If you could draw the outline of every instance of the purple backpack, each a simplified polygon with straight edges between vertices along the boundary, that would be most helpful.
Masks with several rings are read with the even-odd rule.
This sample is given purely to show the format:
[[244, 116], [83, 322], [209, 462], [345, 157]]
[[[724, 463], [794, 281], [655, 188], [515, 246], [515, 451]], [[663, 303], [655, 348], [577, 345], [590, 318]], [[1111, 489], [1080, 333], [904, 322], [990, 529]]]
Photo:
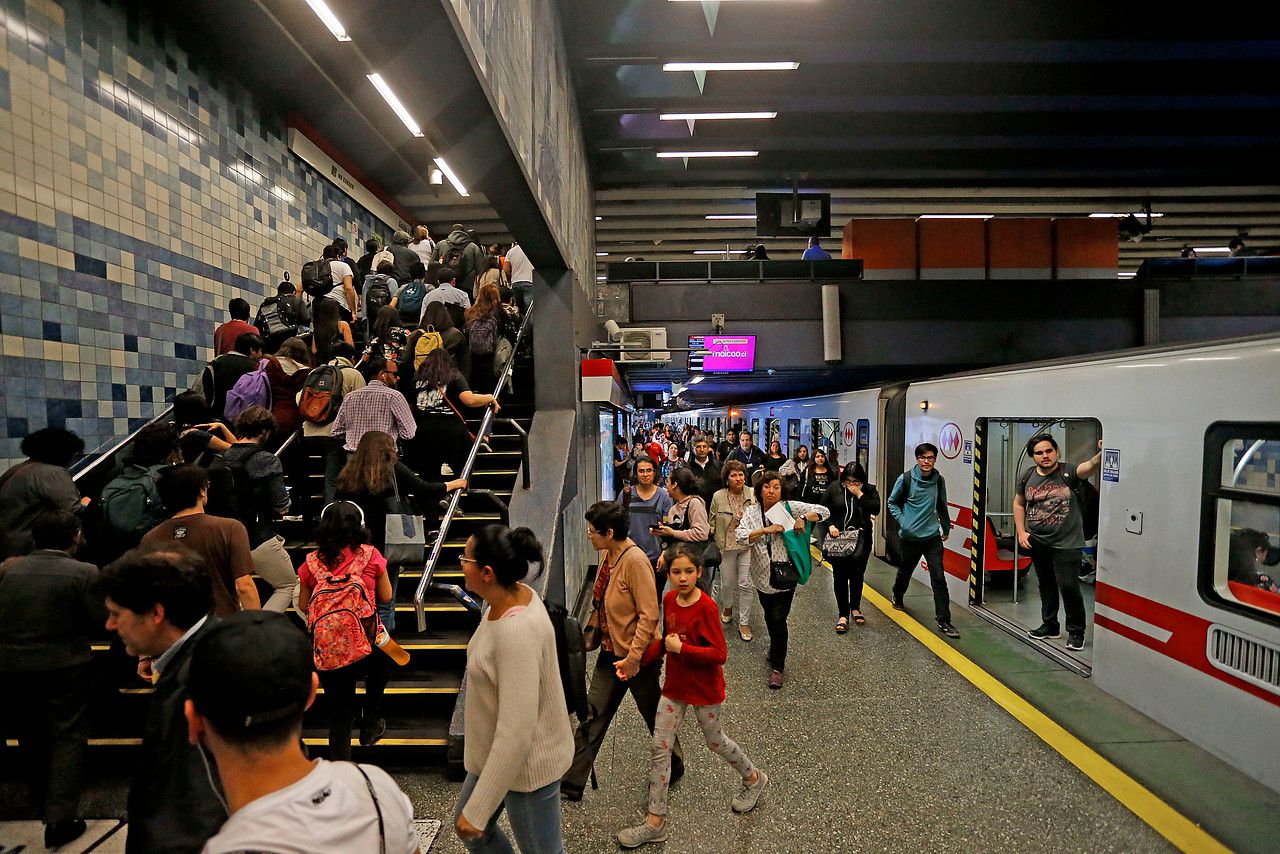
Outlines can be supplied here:
[[257, 369], [242, 375], [228, 392], [224, 409], [224, 419], [229, 422], [233, 421], [250, 406], [261, 406], [269, 410], [273, 406], [270, 386], [266, 371], [269, 360], [264, 358], [260, 362]]

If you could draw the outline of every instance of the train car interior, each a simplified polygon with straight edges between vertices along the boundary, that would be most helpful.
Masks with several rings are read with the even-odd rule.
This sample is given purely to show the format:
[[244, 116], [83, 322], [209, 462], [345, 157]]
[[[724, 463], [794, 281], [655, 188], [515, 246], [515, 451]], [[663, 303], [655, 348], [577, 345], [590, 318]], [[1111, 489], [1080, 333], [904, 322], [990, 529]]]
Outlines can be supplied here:
[[[1035, 465], [1025, 451], [1028, 439], [1044, 432], [1053, 436], [1061, 449], [1061, 460], [1074, 466], [1096, 454], [1102, 434], [1102, 425], [1095, 419], [1006, 418], [988, 417], [987, 422], [987, 466], [982, 503], [986, 519], [983, 557], [980, 569], [983, 575], [982, 601], [976, 605], [1025, 630], [1035, 629], [1041, 622], [1041, 591], [1029, 554], [1019, 545], [1014, 520], [1014, 502], [1019, 481]], [[1086, 544], [1082, 554], [1079, 584], [1087, 618], [1084, 649], [1070, 654], [1088, 664], [1092, 662], [1093, 646], [1094, 587], [1097, 575], [1098, 472], [1091, 479], [1093, 504], [1086, 512]], [[1060, 646], [1066, 640], [1060, 639], [1045, 641]]]

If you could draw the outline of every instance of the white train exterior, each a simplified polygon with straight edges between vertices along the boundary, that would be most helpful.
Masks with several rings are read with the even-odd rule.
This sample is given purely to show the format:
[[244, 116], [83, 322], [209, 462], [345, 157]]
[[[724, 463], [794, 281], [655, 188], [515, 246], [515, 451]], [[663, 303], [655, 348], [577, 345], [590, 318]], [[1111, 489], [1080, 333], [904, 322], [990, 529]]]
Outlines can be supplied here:
[[[863, 450], [884, 496], [899, 473], [915, 464], [913, 448], [924, 441], [939, 446], [938, 470], [946, 477], [953, 524], [944, 560], [953, 603], [983, 606], [984, 583], [994, 571], [1015, 567], [1006, 552], [996, 553], [991, 528], [1008, 527], [1005, 477], [993, 473], [1019, 457], [1026, 434], [1044, 427], [1065, 439], [1064, 458], [1078, 464], [1100, 431], [1102, 448], [1091, 675], [1102, 688], [1275, 790], [1280, 784], [1280, 594], [1245, 590], [1227, 579], [1227, 556], [1234, 532], [1247, 525], [1269, 532], [1275, 544], [1280, 510], [1280, 338], [1266, 337], [1187, 347], [1144, 350], [948, 377], [890, 387], [770, 403], [677, 413], [665, 420], [679, 422], [762, 424], [777, 418], [785, 435], [788, 421], [800, 419], [803, 443], [814, 446], [813, 428], [838, 422], [841, 464]], [[877, 522], [877, 554], [884, 556], [888, 545], [884, 513]], [[927, 573], [918, 567], [915, 580], [928, 584]]]

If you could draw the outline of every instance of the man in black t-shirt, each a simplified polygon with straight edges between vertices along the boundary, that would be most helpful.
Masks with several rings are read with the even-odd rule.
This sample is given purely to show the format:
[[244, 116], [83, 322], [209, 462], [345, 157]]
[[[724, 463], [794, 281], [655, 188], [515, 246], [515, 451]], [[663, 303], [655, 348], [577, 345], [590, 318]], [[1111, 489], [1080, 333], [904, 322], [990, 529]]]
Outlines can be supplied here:
[[1057, 441], [1050, 435], [1042, 432], [1027, 442], [1026, 453], [1036, 464], [1018, 480], [1013, 512], [1019, 545], [1030, 552], [1040, 589], [1042, 625], [1029, 633], [1034, 639], [1056, 638], [1061, 636], [1058, 616], [1060, 591], [1068, 636], [1067, 650], [1083, 650], [1086, 617], [1079, 585], [1081, 550], [1085, 544], [1083, 514], [1073, 490], [1096, 471], [1100, 464], [1101, 451], [1089, 460], [1076, 466], [1059, 461]]

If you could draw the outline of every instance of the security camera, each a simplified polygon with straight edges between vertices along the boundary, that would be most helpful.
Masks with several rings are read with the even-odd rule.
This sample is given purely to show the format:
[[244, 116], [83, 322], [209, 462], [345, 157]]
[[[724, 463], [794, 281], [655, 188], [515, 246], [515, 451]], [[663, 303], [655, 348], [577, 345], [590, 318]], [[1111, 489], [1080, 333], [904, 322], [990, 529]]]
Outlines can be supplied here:
[[622, 330], [616, 321], [610, 319], [605, 322], [604, 327], [610, 342], [616, 342], [620, 340], [622, 336]]

